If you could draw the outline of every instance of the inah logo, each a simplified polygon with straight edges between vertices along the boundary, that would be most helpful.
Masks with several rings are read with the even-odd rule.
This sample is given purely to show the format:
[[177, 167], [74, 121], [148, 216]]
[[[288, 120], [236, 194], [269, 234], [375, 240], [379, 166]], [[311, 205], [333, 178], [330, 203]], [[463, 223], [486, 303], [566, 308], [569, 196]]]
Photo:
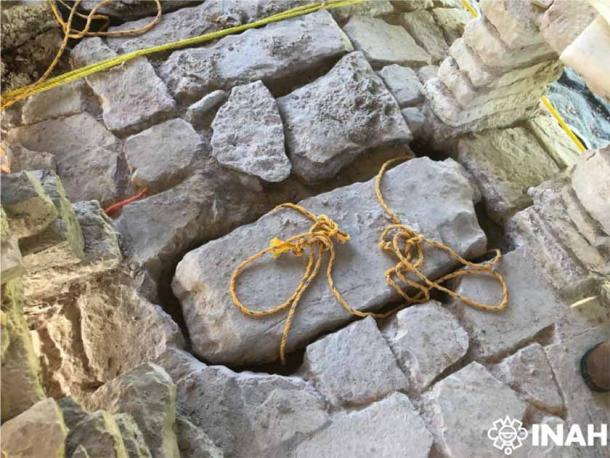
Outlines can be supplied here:
[[528, 434], [528, 431], [522, 427], [522, 422], [507, 416], [505, 418], [494, 421], [493, 426], [487, 432], [489, 439], [493, 440], [494, 447], [503, 451], [505, 455], [511, 455], [514, 450], [522, 446], [524, 441]]

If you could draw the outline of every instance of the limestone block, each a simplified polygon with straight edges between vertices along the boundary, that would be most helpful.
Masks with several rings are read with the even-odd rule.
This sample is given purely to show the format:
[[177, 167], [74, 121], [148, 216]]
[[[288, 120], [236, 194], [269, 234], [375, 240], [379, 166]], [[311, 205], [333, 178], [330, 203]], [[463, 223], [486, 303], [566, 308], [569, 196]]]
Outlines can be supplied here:
[[422, 86], [416, 73], [410, 68], [397, 65], [390, 65], [377, 72], [396, 99], [401, 108], [418, 104], [424, 101], [422, 90]]
[[330, 425], [314, 435], [303, 440], [295, 449], [294, 456], [300, 458], [326, 456], [340, 458], [365, 457], [369, 456], [386, 457], [402, 456], [408, 450], [408, 457], [428, 457], [432, 446], [432, 437], [406, 395], [395, 393], [382, 400], [372, 404], [361, 410], [347, 413], [340, 413], [334, 416]]
[[76, 114], [85, 111], [87, 104], [87, 99], [85, 93], [85, 84], [83, 80], [80, 80], [52, 89], [48, 91], [33, 95], [24, 102], [21, 112], [22, 118], [22, 124], [33, 124], [45, 120]]
[[[288, 210], [266, 215], [253, 224], [242, 226], [225, 236], [188, 253], [178, 265], [172, 287], [181, 304], [193, 343], [193, 351], [207, 361], [240, 364], [275, 360], [285, 317], [281, 314], [262, 320], [245, 317], [233, 304], [228, 289], [230, 275], [240, 262], [265, 247], [273, 237], [285, 238], [308, 229], [312, 224]], [[431, 238], [443, 241], [467, 258], [483, 254], [487, 240], [477, 223], [473, 208], [476, 193], [459, 166], [454, 161], [434, 162], [426, 158], [416, 158], [393, 169], [384, 177], [384, 189], [389, 204], [405, 223]], [[356, 310], [376, 310], [398, 297], [383, 281], [383, 272], [394, 263], [377, 248], [379, 233], [389, 223], [374, 195], [373, 181], [348, 186], [302, 201], [302, 205], [314, 213], [326, 213], [352, 237], [349, 243], [336, 245], [337, 255], [333, 276], [337, 287]], [[320, 275], [314, 280], [301, 301], [288, 342], [288, 351], [305, 346], [313, 337], [350, 321], [352, 317], [336, 303], [324, 276]], [[290, 256], [283, 256], [276, 260], [264, 260], [257, 268], [245, 273], [239, 281], [238, 292], [244, 303], [272, 305], [284, 301], [290, 294], [302, 275], [303, 264]], [[424, 271], [433, 278], [454, 266], [443, 253], [429, 253]]]
[[555, 162], [538, 143], [535, 137], [526, 128], [516, 127], [507, 129], [488, 131], [463, 137], [459, 139], [457, 160], [472, 174], [483, 196], [488, 215], [499, 224], [503, 224], [516, 212], [530, 205], [532, 201], [527, 191], [531, 187], [536, 186], [549, 179], [559, 172], [559, 168]]
[[495, 27], [501, 38], [508, 47], [515, 48], [526, 47], [531, 45], [542, 44], [544, 40], [538, 28], [537, 23], [540, 12], [530, 1], [514, 0], [481, 0], [480, 5], [484, 15]]
[[[67, 433], [63, 420], [61, 411], [52, 398], [47, 398], [37, 403], [27, 410], [16, 417], [3, 423], [0, 431], [2, 435], [2, 451], [8, 456], [18, 458], [64, 458], [64, 443]], [[3, 397], [3, 402], [7, 399]]]
[[572, 140], [553, 117], [547, 113], [541, 113], [540, 115], [527, 122], [528, 128], [536, 138], [540, 144], [562, 169], [572, 165], [577, 161], [580, 156], [580, 152]]
[[374, 319], [369, 317], [352, 324], [309, 345], [306, 350], [301, 371], [306, 379], [311, 380], [320, 393], [333, 405], [350, 404], [366, 404], [380, 399], [390, 393], [408, 388], [408, 379], [399, 367], [392, 351], [378, 329]]
[[267, 85], [284, 78], [290, 78], [352, 50], [351, 43], [326, 10], [315, 13], [289, 20], [281, 21], [256, 30], [249, 30], [241, 34], [225, 37], [211, 47], [193, 48], [175, 51], [159, 69], [160, 76], [164, 79], [172, 93], [178, 98], [192, 101], [216, 89], [227, 89], [235, 85], [260, 80]]
[[546, 357], [543, 347], [537, 343], [533, 343], [515, 353], [491, 368], [492, 374], [497, 378], [524, 396], [526, 400], [541, 409], [558, 414], [562, 412], [564, 406], [562, 398], [554, 378], [553, 372]]
[[139, 188], [146, 187], [154, 193], [168, 188], [178, 183], [192, 173], [198, 161], [201, 162], [205, 153], [203, 139], [187, 121], [177, 118], [153, 126], [141, 132], [126, 139], [124, 145], [124, 151], [126, 160], [131, 173], [131, 181]]
[[464, 34], [465, 28], [468, 22], [472, 19], [469, 13], [465, 9], [451, 7], [453, 8], [434, 8], [431, 11], [438, 26], [442, 29], [447, 43], [450, 45]]
[[411, 306], [397, 313], [382, 331], [404, 372], [409, 377], [411, 390], [423, 391], [431, 383], [446, 369], [460, 360], [466, 353], [469, 343], [468, 335], [460, 325], [458, 321], [435, 300], [425, 304]]
[[403, 16], [407, 29], [412, 37], [430, 54], [433, 63], [439, 62], [446, 57], [448, 50], [448, 46], [441, 28], [436, 23], [433, 15], [429, 12], [425, 10], [418, 10], [413, 12], [407, 13]]
[[448, 456], [457, 457], [467, 456], [477, 458], [483, 458], [495, 455], [498, 451], [493, 446], [493, 442], [488, 439], [487, 432], [497, 420], [507, 416], [519, 420], [523, 419], [526, 409], [526, 403], [520, 399], [515, 392], [492, 376], [486, 368], [476, 362], [474, 362], [436, 383], [429, 397], [431, 409], [434, 413], [434, 422], [438, 430], [441, 448]]
[[354, 15], [344, 27], [344, 31], [349, 37], [356, 49], [362, 52], [367, 59], [375, 66], [381, 66], [391, 64], [396, 64], [410, 66], [419, 66], [432, 63], [430, 55], [416, 43], [412, 36], [401, 26], [389, 24], [381, 19]]
[[[504, 275], [509, 290], [509, 303], [504, 311], [496, 313], [482, 311], [455, 301], [453, 305], [460, 321], [469, 334], [471, 341], [472, 354], [477, 358], [488, 359], [507, 354], [524, 342], [532, 338], [539, 332], [553, 324], [566, 306], [557, 298], [557, 294], [540, 273], [540, 268], [528, 251], [526, 246], [505, 254], [497, 270]], [[487, 277], [463, 276], [457, 292], [475, 300], [488, 304], [496, 303], [500, 296], [500, 289], [496, 282]]]
[[290, 175], [291, 165], [286, 155], [285, 147], [284, 130], [277, 103], [269, 91], [260, 80], [246, 85], [237, 86], [232, 89], [227, 101], [218, 111], [212, 125], [213, 133], [211, 141], [212, 154], [222, 165], [241, 172], [258, 177], [268, 182], [281, 182]]
[[355, 52], [344, 57], [323, 77], [278, 99], [280, 113], [284, 122], [287, 148], [294, 172], [310, 183], [332, 178], [343, 167], [371, 148], [396, 143], [404, 143], [411, 139], [411, 135], [394, 98], [360, 52]]
[[175, 418], [176, 388], [168, 374], [161, 367], [147, 363], [104, 385], [94, 392], [88, 402], [94, 408], [104, 408], [113, 413], [127, 413], [132, 416], [142, 433], [153, 457], [158, 458], [180, 457], [174, 428]]
[[81, 449], [80, 453], [87, 453], [83, 455], [92, 458], [127, 458], [128, 456], [119, 428], [113, 417], [107, 412], [98, 410], [79, 422], [69, 433], [66, 439], [66, 450], [67, 456], [73, 456], [77, 449]]
[[[176, 110], [175, 102], [169, 94], [167, 88], [146, 58], [142, 57], [133, 60], [111, 70], [88, 77], [86, 81], [100, 100], [102, 105], [104, 124], [112, 131], [118, 134], [132, 133], [171, 116]], [[80, 67], [97, 61], [97, 55], [102, 54], [106, 57], [112, 57], [117, 54], [105, 45], [99, 37], [94, 37], [80, 42], [72, 51], [71, 55], [76, 67]]]
[[543, 36], [547, 43], [560, 55], [589, 25], [597, 17], [597, 11], [588, 1], [576, 0], [555, 0], [539, 20], [539, 26]]

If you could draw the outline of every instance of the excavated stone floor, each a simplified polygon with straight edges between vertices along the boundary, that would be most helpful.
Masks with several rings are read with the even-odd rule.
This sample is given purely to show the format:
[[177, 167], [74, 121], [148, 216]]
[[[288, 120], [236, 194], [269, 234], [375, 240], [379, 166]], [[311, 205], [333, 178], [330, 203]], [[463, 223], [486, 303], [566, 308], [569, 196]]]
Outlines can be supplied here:
[[[531, 424], [601, 424], [610, 417], [610, 395], [589, 391], [577, 370], [581, 355], [593, 345], [610, 337], [610, 147], [601, 145], [581, 156], [564, 132], [535, 103], [541, 85], [562, 72], [550, 47], [531, 55], [513, 54], [523, 76], [498, 92], [468, 88], [484, 100], [471, 114], [479, 118], [505, 107], [525, 113], [517, 123], [435, 142], [439, 120], [429, 112], [442, 78], [458, 77], [468, 13], [456, 0], [380, 0], [349, 8], [319, 12], [219, 39], [210, 45], [139, 58], [114, 69], [32, 97], [8, 110], [2, 120], [2, 146], [11, 158], [11, 174], [2, 176], [2, 443], [9, 456], [127, 457], [501, 457], [486, 434], [496, 420], [507, 416]], [[265, 319], [248, 318], [235, 307], [228, 290], [231, 274], [243, 259], [266, 247], [272, 237], [286, 238], [308, 229], [311, 223], [290, 211], [269, 212], [282, 202], [299, 202], [315, 214], [326, 214], [352, 237], [349, 243], [337, 246], [334, 283], [355, 310], [370, 312], [401, 308], [387, 319], [356, 319], [337, 304], [322, 271], [301, 299], [288, 340], [288, 364], [278, 364], [278, 349], [286, 316], [281, 313]], [[426, 303], [408, 306], [384, 281], [384, 271], [396, 263], [378, 248], [379, 234], [390, 222], [375, 197], [373, 177], [386, 159], [405, 155], [413, 158], [389, 170], [382, 184], [389, 205], [406, 224], [471, 260], [484, 260], [490, 247], [505, 253], [499, 267], [511, 295], [506, 312], [488, 314], [438, 292]], [[74, 44], [63, 66], [75, 68], [107, 57], [261, 18], [304, 2], [264, 0], [163, 1], [164, 18], [152, 31], [134, 38], [87, 38]], [[241, 278], [237, 289], [244, 302], [260, 310], [287, 299], [305, 269], [301, 259], [286, 255], [260, 261]], [[112, 31], [145, 24], [154, 12], [150, 3], [121, 0], [104, 8], [113, 18]], [[499, 300], [498, 284], [474, 275], [452, 285], [458, 292], [487, 304]], [[609, 457], [609, 448], [538, 449], [526, 444], [514, 456]], [[429, 252], [424, 272], [434, 279], [458, 267], [447, 255]], [[16, 59], [30, 43], [3, 27], [3, 52]], [[147, 188], [147, 195], [108, 217], [102, 209]], [[35, 38], [58, 31], [45, 22], [30, 32]], [[33, 70], [11, 66], [16, 81], [24, 81]], [[536, 78], [530, 69], [545, 64]], [[573, 309], [569, 304], [591, 298]]]

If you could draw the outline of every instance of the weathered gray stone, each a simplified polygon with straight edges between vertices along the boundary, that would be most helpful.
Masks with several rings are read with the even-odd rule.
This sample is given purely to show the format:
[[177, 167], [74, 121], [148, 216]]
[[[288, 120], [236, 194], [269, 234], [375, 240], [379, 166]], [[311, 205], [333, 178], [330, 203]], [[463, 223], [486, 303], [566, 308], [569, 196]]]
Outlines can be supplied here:
[[300, 458], [326, 456], [331, 456], [335, 458], [362, 457], [372, 456], [389, 458], [403, 455], [407, 452], [409, 457], [428, 458], [432, 444], [432, 437], [406, 395], [396, 393], [359, 411], [347, 413], [340, 413], [334, 416], [329, 426], [300, 443], [294, 451], [294, 456]]
[[467, 23], [472, 19], [470, 15], [466, 10], [459, 8], [433, 8], [431, 11], [438, 26], [442, 29], [447, 43], [450, 45], [464, 34], [464, 31]]
[[309, 182], [313, 182], [331, 178], [343, 167], [371, 148], [399, 142], [406, 142], [412, 138], [395, 100], [360, 52], [345, 55], [325, 76], [277, 100], [285, 127], [286, 143], [294, 172]]
[[73, 430], [77, 425], [77, 424], [86, 419], [90, 414], [82, 408], [79, 404], [70, 397], [64, 397], [56, 401], [61, 409], [66, 427], [70, 430]]
[[580, 156], [580, 152], [573, 141], [548, 112], [543, 112], [538, 116], [527, 122], [527, 126], [533, 135], [535, 136], [539, 143], [561, 168], [567, 167], [572, 165], [577, 161]]
[[194, 100], [215, 89], [226, 89], [235, 85], [260, 80], [267, 84], [286, 78], [297, 76], [304, 71], [320, 65], [335, 57], [352, 50], [349, 40], [326, 11], [319, 12], [272, 24], [260, 29], [250, 30], [238, 35], [225, 37], [212, 47], [204, 48], [195, 48], [175, 51], [159, 70], [161, 76], [175, 96], [182, 99]]
[[607, 179], [610, 175], [610, 145], [604, 149], [601, 149], [594, 152], [590, 152], [583, 156], [576, 164], [574, 169], [571, 174], [571, 185], [580, 202], [591, 216], [596, 219], [606, 233], [610, 236], [610, 180]]
[[67, 432], [63, 420], [61, 411], [53, 399], [47, 398], [37, 403], [27, 410], [11, 420], [3, 422], [0, 432], [2, 436], [2, 451], [8, 456], [18, 458], [64, 458], [64, 442]]
[[118, 426], [112, 416], [107, 412], [100, 410], [89, 415], [78, 423], [69, 433], [66, 439], [66, 452], [67, 456], [73, 456], [77, 449], [83, 448], [86, 456], [92, 458], [127, 458], [128, 456]]
[[126, 139], [124, 146], [124, 152], [131, 174], [131, 180], [137, 187], [147, 187], [153, 192], [166, 189], [178, 183], [193, 172], [194, 165], [197, 161], [201, 162], [204, 154], [204, 145], [201, 137], [188, 122], [181, 119], [174, 119], [155, 125], [146, 130]]
[[152, 456], [148, 447], [145, 442], [143, 435], [132, 416], [128, 414], [116, 414], [113, 417], [117, 425], [123, 441], [128, 458], [151, 458]]
[[11, 169], [13, 173], [29, 170], [48, 169], [48, 170], [57, 171], [57, 168], [54, 156], [50, 153], [37, 151], [32, 151], [18, 144], [14, 143], [8, 144], [4, 142], [0, 145], [5, 151], [10, 159]]
[[86, 107], [85, 84], [82, 80], [80, 80], [52, 89], [48, 91], [33, 95], [26, 100], [22, 108], [22, 124], [30, 124], [49, 119], [76, 114], [85, 111]]
[[347, 21], [350, 17], [355, 15], [364, 16], [369, 16], [374, 17], [392, 13], [393, 11], [393, 7], [389, 0], [365, 0], [361, 3], [352, 5], [347, 5], [343, 7], [331, 10], [334, 17], [341, 21]]
[[[96, 95], [101, 101], [103, 113], [103, 119], [108, 129], [119, 134], [132, 133], [150, 125], [170, 117], [176, 110], [175, 102], [169, 94], [167, 88], [145, 57], [135, 59], [109, 71], [89, 76], [86, 80]], [[97, 61], [100, 54], [106, 57], [112, 57], [117, 54], [105, 45], [99, 37], [82, 40], [72, 51], [72, 58], [77, 68]]]
[[356, 49], [362, 52], [372, 65], [379, 66], [391, 64], [397, 64], [409, 66], [419, 66], [431, 63], [430, 56], [425, 50], [421, 48], [403, 27], [389, 24], [381, 19], [362, 16], [353, 16], [343, 29], [352, 41]]
[[223, 366], [208, 366], [186, 375], [177, 382], [178, 396], [178, 411], [206, 433], [227, 456], [286, 456], [294, 449], [295, 443], [326, 425], [328, 418], [322, 398], [311, 386], [298, 378], [247, 372], [236, 373]]
[[457, 159], [473, 176], [483, 196], [488, 215], [499, 224], [503, 224], [516, 212], [531, 204], [531, 198], [527, 193], [528, 189], [549, 179], [560, 171], [556, 163], [538, 143], [536, 139], [526, 128], [517, 127], [500, 130], [491, 130], [461, 138], [458, 143], [458, 154]]
[[106, 409], [113, 413], [129, 413], [134, 419], [142, 433], [153, 457], [158, 458], [180, 457], [174, 430], [175, 416], [176, 387], [167, 373], [158, 366], [147, 363], [104, 385], [94, 392], [88, 402], [94, 407]]
[[[22, 275], [25, 271], [20, 250], [16, 239], [12, 238], [6, 233], [2, 233], [2, 238], [0, 244], [0, 275], [1, 283], [3, 284]], [[0, 206], [0, 211], [2, 211], [2, 217], [4, 218], [3, 211]]]
[[382, 331], [405, 374], [409, 377], [410, 389], [418, 391], [422, 391], [446, 369], [460, 360], [466, 353], [469, 344], [468, 334], [462, 328], [457, 320], [435, 300], [425, 304], [412, 306], [397, 313]]
[[413, 12], [407, 13], [403, 16], [407, 29], [412, 37], [416, 40], [419, 45], [423, 47], [432, 59], [432, 63], [438, 62], [445, 58], [449, 49], [442, 30], [436, 23], [432, 14], [425, 10], [418, 10]]
[[[566, 306], [557, 299], [557, 293], [539, 273], [540, 269], [527, 249], [523, 247], [504, 255], [497, 270], [503, 274], [509, 293], [509, 303], [504, 311], [496, 313], [482, 311], [455, 301], [453, 305], [460, 321], [470, 335], [472, 354], [479, 358], [493, 358], [509, 353], [521, 344], [532, 338], [539, 332], [553, 324]], [[500, 287], [492, 278], [480, 276], [465, 276], [461, 281], [457, 289], [458, 293], [486, 304], [495, 304], [501, 296]]]
[[2, 43], [2, 51], [4, 51], [16, 48], [26, 43], [38, 35], [52, 28], [56, 27], [56, 23], [49, 14], [48, 7], [42, 2], [35, 3], [29, 2], [31, 4], [24, 4], [11, 8], [3, 7], [2, 12], [2, 21], [1, 34], [3, 38]]
[[452, 457], [468, 456], [475, 458], [484, 458], [495, 455], [498, 451], [494, 448], [493, 443], [486, 434], [496, 420], [508, 417], [518, 420], [522, 420], [526, 410], [526, 403], [520, 400], [514, 391], [496, 379], [480, 364], [473, 362], [464, 368], [435, 384], [427, 400], [434, 415], [433, 426], [437, 433], [443, 452]]
[[112, 226], [112, 222], [104, 212], [98, 201], [83, 201], [75, 204], [74, 209], [84, 240], [85, 261], [91, 263], [105, 263], [105, 270], [116, 267], [122, 258], [118, 240], [118, 235], [114, 230]]
[[400, 368], [390, 348], [378, 329], [374, 319], [368, 317], [311, 344], [306, 348], [302, 370], [304, 377], [312, 381], [318, 390], [332, 405], [353, 404], [366, 404], [382, 398], [391, 392], [407, 389], [409, 384], [407, 378]]
[[396, 99], [401, 108], [416, 105], [424, 101], [422, 90], [422, 86], [416, 73], [410, 68], [397, 65], [391, 65], [383, 68], [378, 73], [392, 94]]
[[480, 5], [484, 15], [497, 30], [503, 42], [507, 44], [509, 48], [518, 48], [538, 44], [542, 44], [544, 40], [537, 26], [537, 20], [540, 12], [533, 3], [529, 1], [511, 0], [481, 0]]
[[421, 108], [415, 107], [408, 107], [401, 110], [401, 112], [406, 121], [410, 131], [415, 138], [419, 137], [422, 132], [424, 128], [426, 123], [426, 119]]
[[[127, 20], [131, 20], [147, 16], [153, 16], [157, 11], [157, 7], [155, 3], [148, 0], [118, 0], [103, 6], [103, 7], [97, 10], [100, 14], [106, 14], [118, 19]], [[162, 11], [165, 13], [190, 5], [199, 3], [203, 0], [160, 0]], [[90, 10], [99, 5], [98, 0], [83, 0], [81, 4], [83, 9]], [[147, 18], [148, 23], [151, 18]]]
[[270, 92], [260, 80], [252, 83], [233, 88], [227, 101], [218, 111], [212, 125], [213, 133], [211, 141], [212, 154], [220, 164], [235, 170], [258, 177], [268, 182], [281, 182], [290, 175], [291, 165], [286, 155], [285, 146], [284, 131], [277, 104]]
[[153, 362], [163, 368], [170, 376], [175, 383], [178, 383], [180, 379], [193, 372], [208, 366], [195, 358], [191, 353], [177, 348], [169, 347], [166, 351], [159, 355]]
[[573, 0], [554, 0], [552, 4], [538, 21], [541, 32], [546, 42], [559, 54], [580, 35], [583, 30], [594, 20], [597, 15], [596, 9], [588, 2], [579, 1], [576, 7]]
[[179, 449], [181, 458], [222, 458], [224, 454], [211, 440], [203, 430], [194, 425], [185, 417], [178, 415], [176, 419], [176, 431]]
[[[268, 245], [270, 237], [284, 238], [306, 230], [312, 223], [289, 211], [285, 210], [262, 217], [256, 224], [243, 226], [226, 236], [188, 253], [179, 264], [173, 283], [173, 291], [181, 302], [195, 353], [209, 361], [231, 363], [259, 362], [272, 360], [277, 357], [284, 316], [280, 314], [263, 320], [254, 320], [243, 315], [233, 304], [228, 289], [230, 275], [241, 261]], [[429, 237], [443, 241], [465, 257], [477, 256], [485, 251], [486, 239], [476, 220], [472, 202], [476, 195], [460, 166], [452, 160], [434, 162], [426, 158], [417, 158], [395, 168], [384, 177], [384, 190], [389, 204], [404, 222]], [[333, 275], [336, 285], [353, 308], [360, 310], [375, 310], [398, 297], [383, 281], [383, 272], [394, 263], [377, 248], [379, 233], [389, 222], [375, 198], [373, 181], [351, 185], [304, 201], [302, 205], [314, 213], [326, 213], [352, 237], [349, 243], [336, 245], [337, 257]], [[324, 275], [318, 275], [302, 298], [288, 342], [288, 351], [303, 346], [322, 332], [348, 322], [352, 317], [335, 302]], [[303, 264], [286, 255], [274, 261], [265, 260], [258, 268], [244, 273], [239, 282], [238, 292], [245, 304], [257, 303], [268, 305], [284, 302], [302, 275]], [[454, 265], [443, 253], [429, 253], [424, 271], [433, 278]], [[263, 285], [275, 285], [270, 289]]]
[[518, 392], [522, 394], [525, 399], [539, 408], [552, 413], [560, 414], [564, 406], [563, 401], [554, 378], [553, 373], [545, 354], [543, 347], [537, 343], [533, 343], [515, 353], [496, 365], [491, 367], [491, 371], [494, 376]]
[[189, 106], [186, 112], [185, 119], [194, 125], [199, 125], [203, 123], [205, 119], [213, 114], [214, 109], [226, 100], [228, 96], [227, 92], [220, 90], [216, 90], [206, 95], [196, 102]]

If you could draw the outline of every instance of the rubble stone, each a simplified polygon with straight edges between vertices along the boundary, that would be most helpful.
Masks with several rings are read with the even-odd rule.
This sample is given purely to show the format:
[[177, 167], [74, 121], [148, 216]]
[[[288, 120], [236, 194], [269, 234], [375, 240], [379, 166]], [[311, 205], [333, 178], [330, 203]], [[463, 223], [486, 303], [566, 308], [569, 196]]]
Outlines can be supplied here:
[[361, 53], [357, 52], [344, 56], [329, 73], [315, 81], [277, 100], [284, 123], [287, 149], [295, 172], [309, 183], [331, 178], [343, 167], [370, 148], [410, 140], [411, 136], [397, 103], [367, 62]]
[[235, 170], [258, 177], [268, 182], [281, 182], [290, 175], [291, 165], [286, 155], [285, 148], [284, 131], [277, 104], [270, 92], [260, 80], [246, 85], [237, 86], [233, 88], [227, 101], [218, 111], [212, 125], [213, 133], [211, 141], [212, 155], [223, 165]]
[[578, 7], [574, 7], [573, 0], [555, 0], [538, 21], [538, 24], [545, 41], [559, 54], [580, 35], [583, 30], [594, 20], [597, 15], [596, 9], [588, 2], [579, 2]]
[[511, 215], [531, 204], [531, 198], [527, 193], [529, 188], [538, 185], [558, 173], [560, 168], [538, 143], [535, 137], [526, 129], [522, 127], [509, 128], [511, 129], [492, 130], [460, 138], [458, 145], [458, 161], [472, 174], [483, 196], [488, 215], [499, 224], [505, 223]]
[[112, 381], [102, 386], [93, 394], [88, 402], [94, 407], [106, 409], [113, 413], [127, 413], [131, 415], [139, 427], [150, 449], [152, 456], [156, 458], [176, 457], [180, 456], [174, 431], [176, 392], [176, 388], [168, 374], [158, 366], [147, 363]]
[[372, 404], [359, 411], [347, 413], [340, 413], [333, 417], [330, 425], [299, 444], [295, 449], [294, 456], [300, 458], [326, 456], [340, 458], [374, 456], [379, 457], [391, 457], [404, 455], [408, 449], [408, 457], [428, 457], [432, 446], [432, 437], [406, 395], [395, 393], [382, 400]]
[[340, 21], [346, 21], [353, 16], [366, 16], [375, 17], [393, 13], [393, 7], [391, 2], [387, 0], [366, 0], [359, 4], [351, 5], [347, 5], [341, 8], [332, 10], [333, 15]]
[[188, 107], [185, 117], [186, 120], [192, 124], [197, 126], [203, 123], [206, 118], [211, 115], [215, 108], [219, 106], [221, 103], [225, 102], [228, 96], [227, 92], [222, 90], [216, 90], [206, 95], [199, 100]]
[[2, 52], [16, 48], [26, 43], [38, 35], [56, 26], [55, 22], [49, 15], [48, 7], [42, 2], [35, 4], [23, 4], [16, 7], [2, 9], [2, 26], [1, 31], [2, 39]]
[[113, 417], [117, 425], [123, 441], [128, 458], [152, 458], [150, 451], [138, 426], [131, 415], [127, 414], [116, 414]]
[[[2, 437], [2, 451], [8, 456], [18, 458], [59, 458], [64, 457], [64, 442], [67, 432], [63, 420], [61, 411], [52, 398], [47, 398], [35, 404], [27, 410], [16, 417], [3, 423], [0, 430]], [[3, 403], [7, 399], [3, 397]]]
[[99, 410], [89, 415], [75, 426], [69, 433], [66, 439], [66, 450], [67, 456], [73, 456], [77, 449], [84, 449], [85, 456], [92, 458], [127, 458], [127, 452], [117, 424], [111, 415], [105, 411]]
[[413, 12], [407, 13], [403, 16], [407, 29], [412, 37], [421, 45], [432, 58], [432, 63], [438, 62], [446, 57], [448, 50], [448, 46], [442, 30], [436, 23], [432, 14], [426, 10], [418, 10]]
[[442, 29], [447, 43], [450, 45], [464, 34], [464, 32], [466, 25], [471, 19], [471, 17], [467, 11], [459, 8], [433, 8], [431, 11], [438, 26]]
[[[155, 3], [147, 0], [117, 0], [99, 9], [98, 13], [110, 15], [115, 18], [119, 18], [123, 20], [130, 20], [153, 15], [157, 12], [157, 7]], [[165, 13], [190, 5], [199, 3], [203, 0], [160, 0], [162, 11]], [[90, 10], [94, 7], [99, 5], [97, 0], [83, 0], [82, 5], [83, 9]], [[146, 20], [149, 22], [150, 18]]]
[[227, 89], [235, 85], [261, 80], [266, 84], [270, 84], [280, 79], [294, 77], [306, 70], [324, 64], [327, 60], [341, 55], [352, 50], [351, 43], [326, 10], [268, 25], [260, 29], [249, 30], [239, 35], [225, 37], [212, 47], [187, 49], [175, 51], [159, 69], [160, 75], [177, 98], [192, 101], [215, 89]]
[[124, 151], [131, 174], [131, 180], [137, 187], [146, 187], [153, 192], [166, 189], [178, 183], [192, 172], [197, 161], [202, 161], [204, 145], [201, 137], [188, 122], [181, 119], [173, 119], [153, 126], [148, 129], [126, 139], [124, 146]]
[[179, 449], [181, 458], [222, 458], [224, 454], [211, 440], [203, 430], [192, 424], [189, 420], [182, 416], [178, 415], [176, 419], [176, 429]]
[[520, 400], [514, 391], [493, 377], [488, 370], [477, 362], [473, 362], [457, 372], [436, 383], [429, 396], [430, 405], [434, 414], [434, 424], [438, 431], [441, 448], [449, 456], [457, 457], [461, 456], [482, 457], [493, 456], [497, 451], [487, 436], [487, 432], [496, 420], [508, 417], [519, 420], [523, 419], [526, 409], [526, 403]]
[[87, 104], [87, 100], [85, 94], [85, 83], [81, 80], [55, 88], [48, 91], [33, 95], [26, 100], [22, 109], [22, 124], [33, 124], [45, 120], [76, 114], [85, 111]]
[[381, 66], [391, 64], [396, 64], [410, 66], [419, 66], [431, 63], [430, 56], [425, 50], [420, 47], [406, 30], [400, 26], [388, 24], [381, 19], [354, 15], [344, 27], [345, 32], [353, 42], [355, 48], [363, 53], [373, 66]]
[[550, 114], [546, 113], [542, 113], [529, 121], [528, 120], [527, 127], [536, 138], [538, 142], [561, 168], [565, 168], [574, 164], [580, 156], [580, 152], [571, 139]]
[[[162, 80], [157, 76], [152, 66], [145, 57], [132, 60], [119, 67], [100, 74], [89, 76], [86, 80], [94, 92], [101, 101], [104, 121], [109, 130], [121, 135], [134, 132], [171, 116], [176, 110], [175, 103]], [[96, 62], [98, 54], [104, 54], [105, 58], [117, 55], [101, 41], [99, 37], [82, 40], [72, 51], [72, 57], [77, 67]]]
[[[229, 278], [235, 267], [244, 259], [268, 245], [269, 239], [276, 236], [282, 239], [305, 230], [312, 224], [288, 210], [266, 215], [254, 224], [242, 226], [226, 236], [208, 243], [186, 255], [178, 265], [173, 283], [173, 291], [180, 301], [196, 354], [211, 362], [238, 363], [270, 361], [276, 358], [284, 319], [280, 314], [265, 320], [254, 320], [245, 316], [234, 306], [228, 291]], [[465, 257], [477, 256], [485, 251], [486, 239], [477, 222], [472, 203], [476, 196], [461, 167], [451, 160], [436, 163], [427, 158], [416, 158], [393, 169], [384, 177], [384, 188], [389, 204], [405, 223], [431, 238], [442, 240]], [[327, 214], [352, 237], [350, 243], [336, 245], [337, 257], [333, 275], [336, 285], [353, 308], [360, 310], [376, 310], [397, 296], [383, 281], [383, 272], [393, 264], [377, 247], [379, 232], [389, 223], [375, 197], [373, 182], [355, 184], [305, 200], [301, 204], [311, 212]], [[353, 318], [336, 303], [324, 276], [320, 275], [314, 280], [300, 302], [288, 343], [288, 351], [303, 346], [322, 332], [348, 322]], [[255, 270], [245, 272], [239, 283], [238, 292], [244, 303], [272, 304], [284, 302], [302, 275], [303, 266], [287, 255], [275, 260], [266, 260]], [[444, 254], [428, 254], [425, 272], [433, 278], [451, 267], [452, 263]], [[273, 288], [265, 288], [267, 284], [278, 285]]]
[[537, 23], [539, 12], [533, 3], [529, 1], [524, 2], [511, 0], [481, 0], [481, 8], [485, 17], [495, 26], [503, 42], [510, 48], [518, 48], [536, 44], [541, 44], [544, 40], [538, 28]]
[[422, 90], [422, 86], [414, 70], [410, 68], [397, 65], [391, 65], [385, 67], [378, 72], [380, 76], [392, 94], [396, 99], [401, 108], [416, 105], [424, 101]]
[[497, 378], [524, 396], [525, 399], [539, 408], [559, 415], [563, 408], [563, 400], [560, 394], [551, 369], [542, 346], [537, 343], [533, 343], [515, 353], [491, 368], [492, 374]]
[[[504, 311], [496, 313], [482, 311], [455, 301], [453, 305], [463, 326], [470, 334], [472, 354], [478, 358], [492, 358], [506, 354], [554, 323], [565, 307], [557, 298], [557, 293], [539, 273], [539, 268], [525, 246], [504, 255], [498, 269], [504, 276], [509, 292], [509, 303]], [[464, 276], [457, 289], [458, 293], [486, 304], [493, 304], [499, 300], [501, 292], [497, 283], [488, 277]]]
[[423, 130], [425, 126], [426, 120], [424, 115], [422, 109], [415, 107], [408, 107], [401, 110], [401, 112], [406, 121], [410, 131], [415, 138], [419, 137]]
[[398, 366], [392, 351], [378, 329], [374, 319], [368, 317], [309, 345], [305, 353], [302, 371], [306, 379], [312, 380], [319, 392], [335, 406], [343, 404], [366, 404], [382, 398], [393, 391], [408, 389], [408, 379]]
[[425, 304], [411, 306], [397, 313], [382, 331], [390, 346], [400, 366], [409, 379], [411, 390], [422, 391], [449, 367], [459, 361], [466, 353], [469, 343], [468, 334], [462, 328], [457, 320], [435, 300]]

